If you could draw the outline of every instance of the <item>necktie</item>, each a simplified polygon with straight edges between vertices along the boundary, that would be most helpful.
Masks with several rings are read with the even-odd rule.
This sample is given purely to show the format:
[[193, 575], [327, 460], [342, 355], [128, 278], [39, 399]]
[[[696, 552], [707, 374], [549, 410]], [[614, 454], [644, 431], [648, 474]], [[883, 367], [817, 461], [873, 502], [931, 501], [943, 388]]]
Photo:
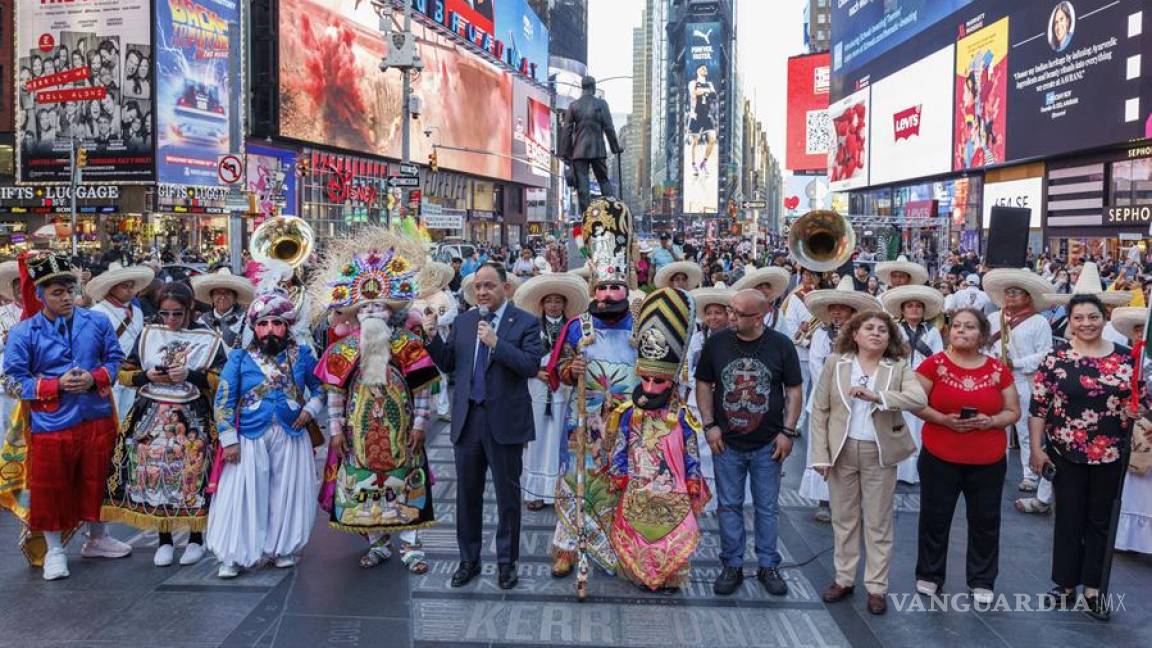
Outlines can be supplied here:
[[[478, 340], [478, 347], [475, 359], [470, 389], [470, 400], [479, 403], [485, 402], [486, 396], [485, 374], [490, 350], [488, 345]], [[492, 314], [488, 314], [481, 317], [483, 321], [491, 323], [492, 319]]]

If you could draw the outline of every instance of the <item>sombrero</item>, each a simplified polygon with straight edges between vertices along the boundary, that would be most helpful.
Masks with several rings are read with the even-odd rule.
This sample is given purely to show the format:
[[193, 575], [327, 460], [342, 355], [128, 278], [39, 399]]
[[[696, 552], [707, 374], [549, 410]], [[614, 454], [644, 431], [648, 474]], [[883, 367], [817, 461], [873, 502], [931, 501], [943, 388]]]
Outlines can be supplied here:
[[849, 276], [844, 276], [835, 289], [824, 289], [811, 291], [805, 298], [804, 302], [810, 313], [824, 323], [831, 322], [829, 307], [838, 304], [847, 306], [858, 312], [873, 310], [880, 310], [881, 305], [875, 298], [867, 293], [855, 290], [853, 278]]
[[419, 298], [427, 298], [432, 295], [443, 290], [451, 282], [455, 275], [455, 271], [450, 265], [436, 261], [430, 261], [421, 268], [418, 278], [418, 284], [420, 288]]
[[[1072, 292], [1068, 294], [1047, 294], [1046, 296], [1052, 304], [1065, 305], [1076, 295], [1096, 295], [1106, 307], [1121, 307], [1126, 306], [1132, 301], [1132, 295], [1130, 291], [1104, 290], [1097, 264], [1093, 262], [1086, 262], [1083, 266]], [[1052, 289], [1051, 284], [1045, 283], [1049, 291]], [[1038, 305], [1037, 310], [1042, 310]]]
[[1144, 326], [1147, 321], [1149, 313], [1149, 308], [1145, 307], [1118, 307], [1113, 310], [1111, 315], [1110, 322], [1115, 330], [1126, 338], [1131, 339], [1136, 326]]
[[902, 307], [905, 302], [916, 301], [924, 303], [924, 320], [931, 320], [938, 316], [943, 309], [944, 299], [941, 293], [937, 290], [928, 286], [920, 285], [908, 285], [888, 289], [879, 296], [886, 312], [893, 317], [899, 320], [902, 316]]
[[732, 289], [724, 288], [706, 287], [708, 288], [697, 288], [690, 293], [696, 303], [696, 315], [697, 321], [702, 321], [706, 310], [708, 306], [718, 304], [727, 307], [736, 291]]
[[12, 283], [19, 279], [18, 261], [13, 260], [0, 263], [0, 296], [12, 302], [15, 298], [12, 292]]
[[686, 274], [688, 281], [687, 289], [690, 291], [699, 287], [703, 279], [703, 271], [699, 264], [689, 261], [677, 261], [663, 266], [656, 274], [653, 283], [657, 289], [669, 287], [672, 277], [679, 273]]
[[126, 282], [133, 282], [133, 293], [138, 293], [150, 284], [155, 276], [155, 272], [151, 268], [141, 265], [122, 267], [118, 262], [111, 262], [106, 271], [91, 279], [85, 287], [84, 292], [94, 303], [102, 301], [113, 287]]
[[983, 278], [983, 289], [996, 305], [1003, 308], [1005, 303], [1005, 291], [1013, 287], [1022, 289], [1028, 292], [1031, 296], [1034, 308], [1038, 311], [1048, 310], [1054, 302], [1050, 299], [1053, 288], [1051, 284], [1037, 274], [1026, 269], [999, 268], [988, 271]]
[[911, 285], [922, 286], [928, 282], [929, 276], [927, 269], [923, 266], [917, 263], [909, 261], [905, 255], [901, 255], [894, 261], [887, 261], [878, 263], [875, 269], [875, 273], [882, 283], [887, 284], [891, 284], [891, 273], [896, 272], [903, 272], [911, 276]]
[[516, 290], [514, 302], [517, 306], [538, 316], [542, 315], [542, 300], [549, 295], [559, 295], [565, 298], [564, 318], [569, 320], [584, 312], [588, 306], [589, 297], [586, 283], [578, 277], [565, 273], [533, 276]]
[[251, 282], [246, 277], [234, 275], [229, 268], [225, 267], [213, 273], [196, 276], [191, 278], [191, 284], [197, 300], [206, 303], [211, 303], [211, 292], [216, 289], [225, 289], [233, 291], [236, 295], [236, 302], [243, 307], [247, 307], [253, 300], [255, 291]]
[[774, 298], [784, 295], [790, 281], [790, 273], [783, 268], [774, 266], [747, 271], [732, 287], [737, 291], [748, 289], [753, 289], [762, 284], [766, 283], [770, 284]]
[[[475, 277], [475, 273], [473, 273], [463, 279], [461, 285], [461, 292], [466, 303], [470, 306], [476, 306], [476, 295], [473, 286]], [[507, 274], [510, 289], [507, 298], [512, 299], [521, 283], [520, 279], [511, 274]]]

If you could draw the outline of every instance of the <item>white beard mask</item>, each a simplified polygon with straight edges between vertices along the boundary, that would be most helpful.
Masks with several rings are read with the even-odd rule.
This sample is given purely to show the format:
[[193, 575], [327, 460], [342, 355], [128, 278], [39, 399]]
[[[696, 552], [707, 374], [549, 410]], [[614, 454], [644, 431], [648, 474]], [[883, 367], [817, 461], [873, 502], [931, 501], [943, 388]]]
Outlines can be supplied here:
[[387, 321], [388, 313], [361, 313], [359, 317], [361, 325], [360, 332], [360, 363], [361, 379], [365, 385], [384, 385], [387, 381], [391, 356], [391, 346], [392, 328]]

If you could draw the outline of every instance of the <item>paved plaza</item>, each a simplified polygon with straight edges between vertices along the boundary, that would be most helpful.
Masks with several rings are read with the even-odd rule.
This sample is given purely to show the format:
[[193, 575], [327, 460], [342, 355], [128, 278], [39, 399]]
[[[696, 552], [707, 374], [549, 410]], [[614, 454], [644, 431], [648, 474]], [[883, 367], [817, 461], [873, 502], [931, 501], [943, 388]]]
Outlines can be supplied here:
[[[556, 517], [551, 510], [524, 513], [519, 587], [507, 593], [496, 587], [493, 539], [495, 527], [494, 495], [486, 493], [486, 552], [483, 576], [460, 590], [447, 586], [457, 561], [454, 533], [456, 483], [446, 428], [441, 424], [430, 443], [439, 526], [423, 533], [431, 569], [423, 576], [408, 576], [396, 558], [371, 571], [356, 565], [364, 544], [358, 537], [329, 530], [320, 519], [301, 563], [294, 570], [261, 569], [230, 581], [217, 580], [212, 559], [192, 567], [154, 568], [151, 563], [157, 537], [118, 526], [112, 532], [137, 547], [131, 558], [115, 561], [82, 560], [77, 541], [70, 545], [72, 576], [49, 584], [27, 566], [15, 545], [16, 525], [6, 514], [0, 525], [0, 646], [74, 647], [85, 646], [433, 647], [522, 646], [696, 646], [721, 647], [944, 646], [1152, 646], [1152, 558], [1119, 554], [1113, 570], [1113, 591], [1123, 597], [1123, 609], [1106, 625], [1077, 612], [1026, 611], [1039, 605], [1036, 595], [1048, 589], [1051, 518], [1020, 515], [1011, 509], [1018, 463], [1005, 484], [998, 609], [987, 611], [929, 609], [933, 603], [913, 593], [918, 493], [902, 485], [897, 500], [896, 545], [889, 613], [879, 618], [867, 614], [861, 587], [852, 601], [828, 606], [818, 596], [832, 577], [831, 528], [811, 521], [811, 504], [794, 495], [802, 470], [803, 449], [799, 447], [787, 463], [780, 540], [790, 592], [785, 598], [769, 597], [752, 576], [755, 562], [749, 546], [748, 579], [736, 596], [716, 597], [710, 586], [720, 567], [715, 518], [706, 518], [690, 584], [680, 594], [648, 594], [614, 577], [593, 573], [588, 603], [576, 602], [573, 581], [550, 578], [548, 548]], [[964, 530], [962, 505], [953, 532], [946, 593], [964, 593]], [[949, 601], [963, 607], [966, 597]]]

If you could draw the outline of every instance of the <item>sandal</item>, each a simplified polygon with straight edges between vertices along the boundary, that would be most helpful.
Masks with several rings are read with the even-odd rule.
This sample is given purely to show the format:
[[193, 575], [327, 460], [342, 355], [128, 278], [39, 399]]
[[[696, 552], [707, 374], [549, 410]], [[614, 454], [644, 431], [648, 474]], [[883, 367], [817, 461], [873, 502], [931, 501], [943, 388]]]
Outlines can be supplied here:
[[406, 566], [409, 572], [415, 574], [425, 574], [428, 570], [428, 565], [425, 559], [425, 554], [422, 549], [422, 545], [418, 543], [413, 544], [401, 542], [400, 553], [402, 563]]
[[1014, 501], [1014, 508], [1019, 512], [1029, 514], [1048, 514], [1051, 510], [1051, 505], [1043, 502], [1033, 496], [1029, 498], [1019, 498]]
[[531, 500], [526, 505], [527, 510], [535, 512], [545, 509], [546, 503], [542, 500]]
[[387, 538], [371, 546], [365, 555], [360, 558], [359, 566], [366, 569], [373, 568], [379, 565], [391, 557], [392, 551]]

